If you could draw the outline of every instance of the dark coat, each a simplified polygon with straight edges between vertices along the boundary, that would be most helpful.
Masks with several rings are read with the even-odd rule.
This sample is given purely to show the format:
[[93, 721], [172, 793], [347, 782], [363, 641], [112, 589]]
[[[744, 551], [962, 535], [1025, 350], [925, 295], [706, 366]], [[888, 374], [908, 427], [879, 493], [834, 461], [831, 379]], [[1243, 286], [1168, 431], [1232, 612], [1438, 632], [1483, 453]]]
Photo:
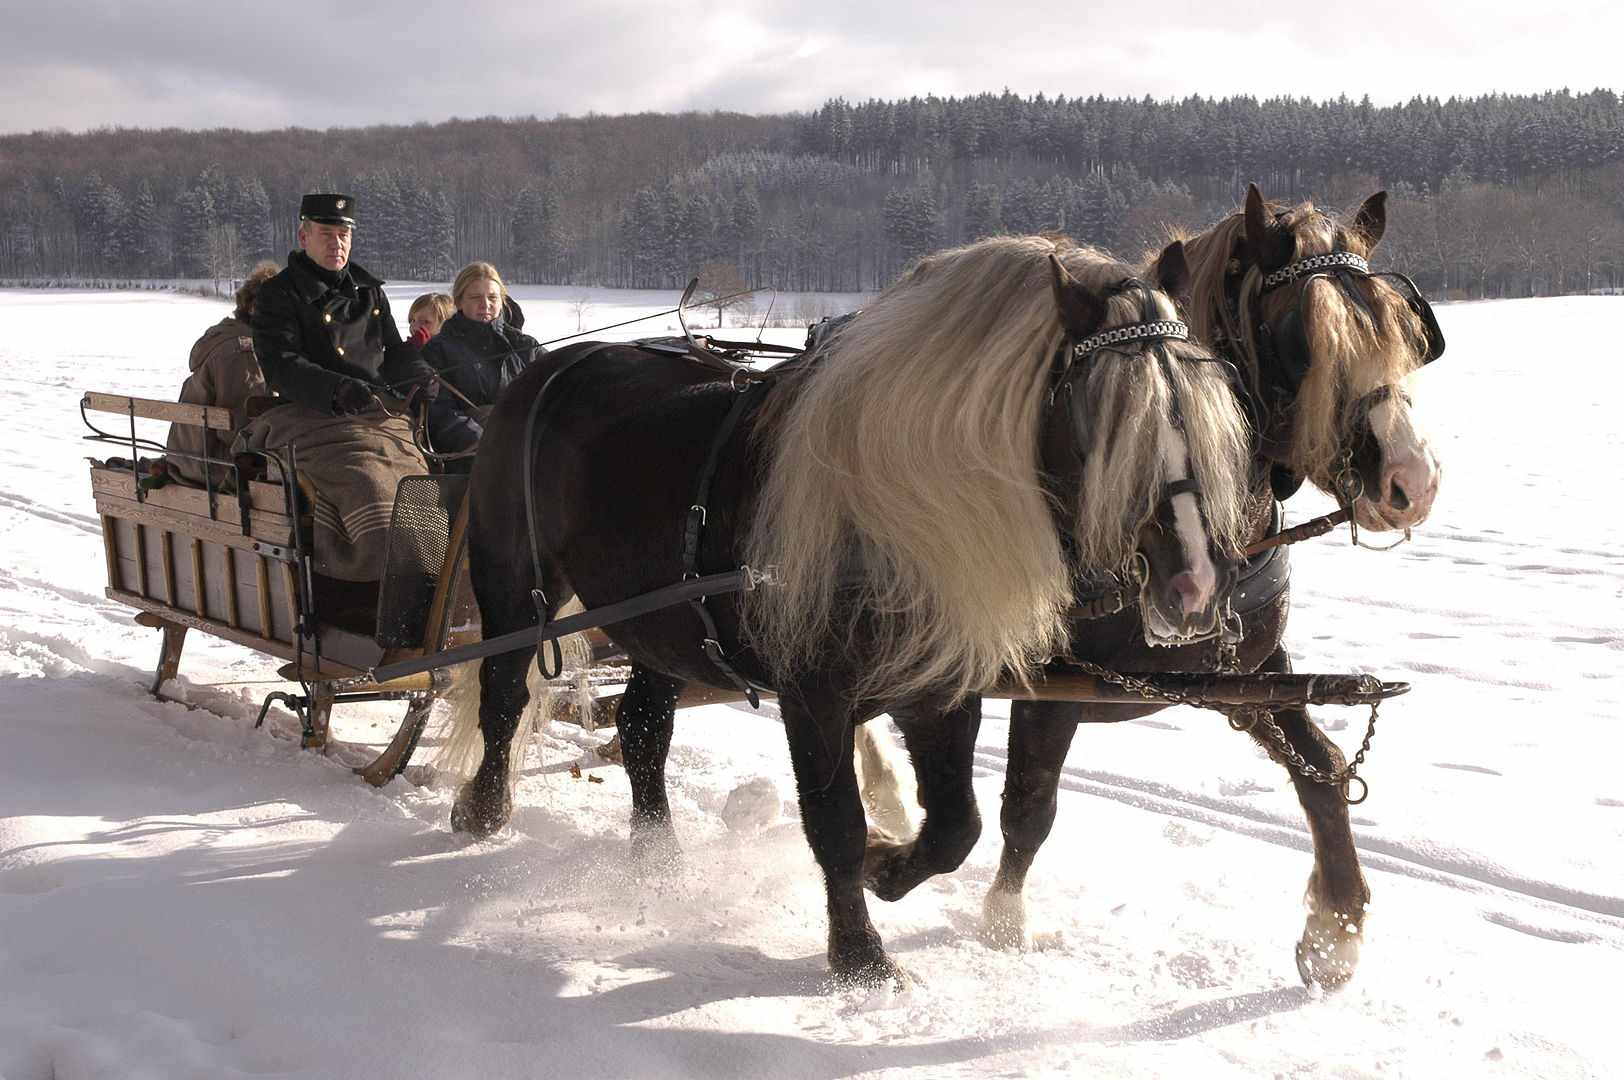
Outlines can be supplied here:
[[443, 376], [444, 380], [482, 410], [491, 406], [504, 389], [531, 363], [546, 351], [537, 341], [502, 319], [490, 324], [470, 319], [457, 312], [443, 324], [440, 332], [422, 347], [422, 358]]
[[402, 341], [380, 280], [353, 262], [336, 275], [321, 269], [301, 251], [295, 251], [284, 270], [260, 287], [252, 322], [253, 346], [270, 388], [289, 400], [323, 412], [331, 412], [335, 389], [347, 379], [359, 380], [376, 388], [392, 387], [400, 398], [432, 372], [417, 352]]

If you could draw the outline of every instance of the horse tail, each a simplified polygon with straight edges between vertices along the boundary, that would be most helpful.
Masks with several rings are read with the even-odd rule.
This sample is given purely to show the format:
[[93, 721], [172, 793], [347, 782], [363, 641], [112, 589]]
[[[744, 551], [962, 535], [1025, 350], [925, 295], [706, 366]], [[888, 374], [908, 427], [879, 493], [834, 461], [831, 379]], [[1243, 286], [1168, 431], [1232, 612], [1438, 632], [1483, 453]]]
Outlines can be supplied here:
[[858, 725], [854, 733], [854, 764], [859, 788], [871, 827], [883, 832], [896, 841], [905, 841], [914, 835], [915, 829], [908, 806], [908, 800], [904, 798], [899, 770], [896, 765], [900, 749], [888, 729], [882, 728], [876, 720]]
[[[543, 724], [573, 710], [581, 717], [591, 716], [592, 703], [589, 682], [577, 676], [590, 666], [594, 655], [591, 644], [584, 634], [572, 634], [558, 640], [563, 663], [556, 679], [543, 678], [539, 664], [532, 660], [525, 680], [530, 699], [509, 747], [510, 786]], [[485, 747], [479, 721], [480, 698], [479, 662], [468, 662], [452, 669], [452, 683], [441, 699], [447, 703], [447, 719], [442, 728], [442, 746], [434, 761], [435, 771], [470, 779], [483, 758]], [[570, 613], [570, 605], [566, 604], [559, 614]]]

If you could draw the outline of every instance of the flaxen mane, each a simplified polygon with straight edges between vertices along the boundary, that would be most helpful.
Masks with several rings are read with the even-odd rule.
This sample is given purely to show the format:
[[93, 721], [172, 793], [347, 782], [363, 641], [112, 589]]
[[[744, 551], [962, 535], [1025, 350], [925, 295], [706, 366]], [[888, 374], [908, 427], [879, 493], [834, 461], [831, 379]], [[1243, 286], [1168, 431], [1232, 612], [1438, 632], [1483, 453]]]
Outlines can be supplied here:
[[[1344, 435], [1354, 419], [1350, 411], [1362, 396], [1382, 385], [1398, 385], [1423, 362], [1426, 335], [1419, 318], [1395, 290], [1381, 279], [1369, 278], [1358, 285], [1370, 306], [1368, 311], [1330, 280], [1321, 278], [1308, 284], [1303, 316], [1312, 358], [1308, 374], [1295, 398], [1290, 454], [1295, 472], [1326, 488], [1331, 485]], [[1255, 264], [1246, 270], [1239, 286], [1239, 312], [1230, 311], [1225, 289], [1231, 261], [1245, 238], [1244, 214], [1238, 211], [1201, 235], [1183, 238], [1192, 277], [1189, 321], [1192, 333], [1206, 341], [1228, 341], [1255, 393], [1259, 390], [1260, 374], [1251, 331], [1264, 274]], [[1362, 234], [1306, 201], [1277, 219], [1295, 237], [1294, 261], [1340, 249], [1369, 258], [1370, 249]]]
[[[1039, 440], [1052, 360], [1063, 339], [1047, 261], [1053, 252], [1081, 284], [1099, 292], [1132, 272], [1090, 248], [1064, 247], [1040, 237], [998, 237], [927, 258], [840, 331], [828, 356], [805, 370], [778, 403], [770, 403], [770, 466], [748, 542], [748, 563], [777, 566], [784, 584], [752, 594], [749, 623], [758, 648], [784, 670], [810, 664], [829, 641], [846, 641], [863, 611], [875, 636], [860, 693], [893, 699], [924, 691], [944, 692], [953, 700], [990, 685], [1005, 669], [1024, 674], [1064, 647], [1072, 576], [1040, 478]], [[1139, 527], [1151, 514], [1166, 473], [1158, 450], [1173, 384], [1177, 389], [1196, 475], [1203, 485], [1214, 536], [1230, 547], [1240, 535], [1247, 447], [1244, 424], [1216, 365], [1168, 363], [1101, 353], [1074, 394], [1093, 412], [1092, 438], [1076, 509], [1080, 559], [1090, 569], [1114, 569], [1130, 559]], [[1111, 300], [1104, 327], [1174, 314], [1166, 298], [1156, 294], [1154, 313], [1144, 312], [1146, 292], [1130, 289]], [[1196, 350], [1192, 344], [1165, 343], [1147, 352]]]

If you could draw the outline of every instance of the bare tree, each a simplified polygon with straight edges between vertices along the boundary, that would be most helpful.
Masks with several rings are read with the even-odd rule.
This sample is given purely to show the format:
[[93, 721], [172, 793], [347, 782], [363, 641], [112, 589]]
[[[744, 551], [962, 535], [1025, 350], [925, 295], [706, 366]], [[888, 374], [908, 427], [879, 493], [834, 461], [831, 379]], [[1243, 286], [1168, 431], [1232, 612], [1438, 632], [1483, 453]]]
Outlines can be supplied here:
[[569, 303], [569, 310], [575, 316], [577, 324], [577, 333], [584, 332], [586, 315], [590, 309], [590, 297], [586, 294], [580, 294], [572, 299]]

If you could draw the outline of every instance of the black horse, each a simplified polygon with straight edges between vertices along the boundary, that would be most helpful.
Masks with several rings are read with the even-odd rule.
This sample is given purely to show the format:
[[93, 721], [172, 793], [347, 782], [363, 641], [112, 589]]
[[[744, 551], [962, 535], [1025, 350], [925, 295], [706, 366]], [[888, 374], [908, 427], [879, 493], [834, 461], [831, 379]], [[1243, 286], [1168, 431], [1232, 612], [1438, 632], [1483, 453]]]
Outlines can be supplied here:
[[[1370, 273], [1366, 260], [1385, 230], [1385, 194], [1372, 195], [1346, 223], [1307, 204], [1288, 209], [1269, 207], [1253, 185], [1242, 210], [1184, 243], [1192, 276], [1185, 288], [1181, 252], [1173, 291], [1184, 295], [1191, 327], [1243, 371], [1257, 436], [1252, 475], [1252, 540], [1279, 526], [1275, 497], [1286, 498], [1304, 478], [1337, 497], [1366, 529], [1405, 529], [1425, 519], [1438, 486], [1438, 463], [1411, 421], [1404, 377], [1442, 352], [1443, 339], [1429, 308], [1407, 278]], [[992, 939], [1015, 945], [1025, 937], [1023, 887], [1034, 858], [1053, 825], [1060, 772], [1078, 723], [1130, 720], [1166, 706], [1015, 702], [1011, 712], [1008, 767], [1001, 818], [1005, 847], [986, 904], [986, 928]], [[1343, 789], [1290, 770], [1313, 839], [1314, 865], [1307, 889], [1308, 918], [1295, 952], [1303, 981], [1336, 988], [1352, 977], [1370, 892], [1360, 870]], [[1277, 548], [1244, 567], [1232, 601], [1241, 631], [1233, 667], [1246, 671], [1288, 672], [1291, 664], [1283, 639], [1290, 602], [1285, 548]], [[1071, 630], [1074, 655], [1122, 671], [1214, 671], [1220, 667], [1220, 642], [1164, 648], [1150, 645], [1140, 611], [1127, 611], [1109, 618], [1075, 622]], [[1287, 747], [1323, 774], [1335, 777], [1345, 766], [1344, 756], [1299, 707], [1274, 715]], [[1287, 763], [1265, 724], [1250, 732], [1277, 762]]]
[[[1144, 601], [1174, 633], [1202, 633], [1215, 624], [1225, 591], [1223, 552], [1234, 549], [1244, 524], [1245, 423], [1223, 368], [1188, 340], [1170, 300], [1097, 251], [1007, 236], [930, 257], [841, 329], [829, 349], [786, 365], [757, 385], [632, 346], [572, 346], [533, 364], [495, 407], [475, 462], [470, 529], [471, 573], [486, 636], [532, 627], [575, 594], [590, 608], [744, 563], [772, 572], [774, 583], [743, 594], [658, 611], [605, 628], [635, 663], [616, 718], [633, 794], [633, 850], [647, 855], [672, 837], [663, 773], [677, 694], [687, 683], [774, 688], [780, 699], [807, 838], [826, 881], [830, 964], [837, 976], [873, 981], [898, 975], [867, 915], [864, 882], [891, 896], [961, 861], [978, 828], [968, 796], [980, 692], [1006, 671], [1030, 672], [1064, 646], [1074, 577], [1124, 574], [1144, 557]], [[522, 650], [483, 661], [478, 719], [485, 755], [453, 807], [453, 828], [487, 836], [509, 819], [513, 742], [534, 654]], [[915, 762], [927, 819], [909, 845], [869, 842], [852, 763], [854, 726], [888, 709], [899, 719]], [[534, 474], [527, 491], [517, 480], [529, 460]]]

